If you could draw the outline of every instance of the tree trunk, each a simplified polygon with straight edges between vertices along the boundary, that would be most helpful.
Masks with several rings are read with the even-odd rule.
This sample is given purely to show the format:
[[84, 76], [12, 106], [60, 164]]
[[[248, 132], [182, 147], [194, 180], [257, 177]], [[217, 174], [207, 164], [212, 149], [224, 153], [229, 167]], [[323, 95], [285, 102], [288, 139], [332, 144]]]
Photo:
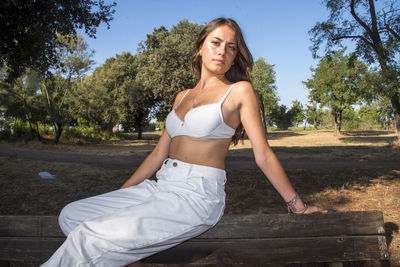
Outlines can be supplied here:
[[136, 139], [141, 140], [143, 139], [142, 134], [142, 126], [140, 122], [137, 126], [137, 130], [136, 128], [138, 134], [138, 138]]
[[42, 138], [39, 131], [39, 127], [37, 122], [35, 122], [35, 125], [34, 123], [36, 130], [35, 128], [36, 134], [37, 136], [39, 141], [43, 143], [45, 143], [44, 139]]
[[32, 123], [33, 123], [31, 119], [32, 117], [31, 113], [29, 112], [26, 117], [28, 122], [31, 133], [32, 134], [36, 136], [40, 142], [45, 143], [43, 139], [40, 134], [38, 127], [37, 122], [35, 122], [36, 128], [35, 130], [33, 126], [32, 127]]
[[58, 144], [58, 143], [63, 131], [63, 125], [60, 123], [56, 123], [55, 125], [54, 123], [55, 131], [56, 136], [55, 134], [55, 136], [54, 143], [57, 144]]
[[334, 136], [340, 135], [341, 127], [341, 111], [336, 111], [335, 114], [335, 123]]
[[391, 102], [392, 106], [394, 115], [395, 117], [396, 130], [397, 136], [397, 140], [395, 140], [395, 144], [400, 145], [400, 94], [398, 93], [396, 93], [393, 97], [392, 95]]

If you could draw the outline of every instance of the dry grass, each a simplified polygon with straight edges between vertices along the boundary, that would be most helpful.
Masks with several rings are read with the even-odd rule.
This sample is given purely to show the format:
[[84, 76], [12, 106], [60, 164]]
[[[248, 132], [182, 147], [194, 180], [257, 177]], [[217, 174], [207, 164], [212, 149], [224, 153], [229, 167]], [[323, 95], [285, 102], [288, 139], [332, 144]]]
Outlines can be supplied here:
[[[391, 266], [400, 266], [400, 234], [398, 230], [400, 223], [400, 149], [387, 145], [393, 142], [394, 134], [383, 132], [348, 133], [339, 137], [333, 137], [332, 132], [276, 132], [269, 134], [270, 144], [281, 160], [294, 160], [316, 162], [344, 161], [349, 162], [399, 162], [399, 168], [293, 168], [287, 170], [288, 175], [298, 192], [311, 204], [333, 208], [339, 211], [372, 210], [379, 210], [383, 212], [391, 256]], [[118, 169], [78, 163], [64, 162], [52, 162], [24, 159], [14, 155], [0, 157], [0, 214], [27, 214], [56, 215], [64, 205], [74, 200], [116, 189], [131, 175], [135, 168]], [[266, 179], [260, 170], [252, 168], [227, 169], [228, 181], [226, 186], [227, 198], [226, 214], [261, 213], [285, 213], [286, 209], [280, 197]], [[109, 156], [132, 155], [143, 156], [150, 152], [156, 142], [156, 135], [144, 141], [116, 140], [94, 145], [42, 145], [37, 143], [21, 144], [0, 144], [0, 146], [11, 146], [26, 150], [35, 149], [67, 152], [83, 155], [100, 155]], [[248, 140], [230, 150], [229, 157], [252, 157], [252, 153]], [[37, 173], [41, 171], [47, 171], [57, 176], [55, 180], [41, 180]]]

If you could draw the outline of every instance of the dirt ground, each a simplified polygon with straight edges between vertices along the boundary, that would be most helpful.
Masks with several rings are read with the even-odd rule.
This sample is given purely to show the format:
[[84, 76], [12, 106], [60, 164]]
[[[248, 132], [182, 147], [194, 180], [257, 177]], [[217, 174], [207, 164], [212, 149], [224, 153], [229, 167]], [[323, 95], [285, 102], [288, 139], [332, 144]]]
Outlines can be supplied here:
[[[400, 148], [392, 146], [395, 133], [385, 132], [354, 132], [335, 137], [331, 131], [287, 131], [285, 132], [273, 132], [268, 135], [269, 143], [281, 161], [296, 190], [309, 204], [332, 208], [341, 211], [355, 211], [378, 210], [383, 212], [392, 266], [400, 266], [400, 235], [399, 231], [400, 219]], [[144, 140], [112, 140], [98, 144], [75, 145], [71, 144], [54, 145], [31, 142], [27, 144], [0, 142], [0, 214], [57, 215], [63, 206], [72, 201], [119, 188], [156, 144], [158, 133], [147, 133]], [[285, 204], [259, 169], [255, 165], [249, 140], [229, 149], [226, 163], [228, 180], [226, 185], [227, 199], [226, 214], [286, 213]], [[37, 173], [45, 171], [55, 175], [55, 179], [41, 179]]]

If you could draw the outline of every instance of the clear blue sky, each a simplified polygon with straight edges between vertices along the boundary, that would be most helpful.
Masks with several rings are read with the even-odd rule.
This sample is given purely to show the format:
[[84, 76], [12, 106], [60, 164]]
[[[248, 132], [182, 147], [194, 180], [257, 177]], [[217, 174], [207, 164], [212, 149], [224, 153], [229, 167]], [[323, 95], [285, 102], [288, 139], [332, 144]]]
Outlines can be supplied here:
[[146, 34], [152, 33], [154, 28], [162, 26], [169, 28], [184, 19], [194, 23], [203, 24], [217, 17], [227, 17], [235, 19], [241, 27], [248, 46], [255, 60], [262, 56], [269, 63], [275, 65], [278, 94], [280, 98], [280, 103], [290, 107], [293, 100], [300, 100], [304, 105], [308, 103], [307, 91], [301, 82], [311, 77], [310, 66], [316, 66], [317, 61], [313, 59], [309, 48], [311, 44], [308, 32], [318, 21], [323, 21], [327, 19], [328, 13], [320, 0], [288, 0], [284, 1], [268, 0], [200, 0], [118, 0], [110, 30], [103, 24], [98, 28], [97, 39], [92, 39], [85, 36], [86, 41], [95, 52], [94, 60], [97, 66], [103, 64], [107, 58], [112, 57], [125, 51], [135, 54], [139, 42], [146, 39]]

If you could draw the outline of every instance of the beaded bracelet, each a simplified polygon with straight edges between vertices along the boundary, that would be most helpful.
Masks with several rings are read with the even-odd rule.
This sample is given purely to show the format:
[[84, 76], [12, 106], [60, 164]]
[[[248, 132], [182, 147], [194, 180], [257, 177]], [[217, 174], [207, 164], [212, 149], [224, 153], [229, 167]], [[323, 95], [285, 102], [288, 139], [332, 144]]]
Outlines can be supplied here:
[[295, 197], [288, 202], [286, 202], [286, 204], [288, 208], [288, 214], [304, 214], [308, 208], [308, 206], [305, 202], [304, 204], [304, 208], [301, 212], [297, 212], [295, 206], [296, 203], [299, 197], [297, 193], [297, 191]]

